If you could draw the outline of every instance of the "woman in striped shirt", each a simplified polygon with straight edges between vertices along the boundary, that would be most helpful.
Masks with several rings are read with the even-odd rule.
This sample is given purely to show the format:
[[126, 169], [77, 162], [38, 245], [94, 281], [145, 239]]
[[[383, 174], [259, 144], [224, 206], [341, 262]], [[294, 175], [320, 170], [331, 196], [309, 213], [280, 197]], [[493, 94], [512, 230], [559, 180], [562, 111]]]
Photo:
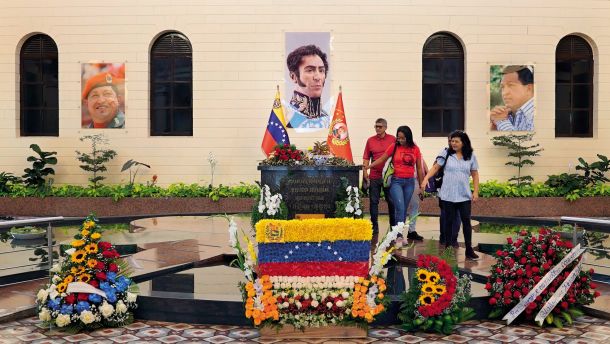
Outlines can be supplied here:
[[[450, 134], [450, 150], [445, 164], [445, 156], [438, 155], [436, 163], [422, 181], [420, 187], [424, 190], [430, 178], [436, 174], [444, 163], [444, 174], [442, 186], [439, 192], [439, 197], [442, 201], [446, 216], [443, 229], [446, 247], [458, 247], [457, 241], [459, 225], [455, 231], [453, 224], [456, 218], [456, 212], [459, 212], [463, 228], [467, 259], [477, 259], [478, 255], [474, 251], [472, 247], [472, 229], [470, 221], [471, 213], [471, 202], [478, 201], [479, 184], [478, 163], [468, 136], [465, 132], [457, 130]], [[472, 176], [475, 191], [471, 192], [469, 180]]]

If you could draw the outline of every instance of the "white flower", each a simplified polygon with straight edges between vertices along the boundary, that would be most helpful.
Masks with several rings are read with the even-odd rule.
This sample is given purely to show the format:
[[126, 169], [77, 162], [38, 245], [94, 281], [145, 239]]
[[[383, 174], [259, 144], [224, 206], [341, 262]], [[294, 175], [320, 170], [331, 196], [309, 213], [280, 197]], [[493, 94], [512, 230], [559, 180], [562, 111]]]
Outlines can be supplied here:
[[49, 311], [46, 307], [44, 307], [40, 310], [39, 315], [39, 319], [42, 321], [50, 321], [51, 319], [51, 315]]
[[285, 301], [286, 302], [282, 303], [283, 308], [285, 308], [289, 307], [289, 303]]
[[56, 273], [60, 271], [60, 267], [59, 263], [55, 263], [49, 271], [52, 272]]
[[55, 283], [56, 284], [62, 281], [61, 277], [57, 276], [59, 275], [54, 275], [51, 280], [54, 285], [55, 285], [55, 288], [56, 287]]
[[265, 205], [261, 204], [260, 205], [259, 203], [258, 208], [259, 213], [262, 213], [265, 209]]
[[138, 295], [134, 293], [128, 292], [127, 293], [127, 302], [132, 303], [136, 302], [137, 298]]
[[296, 301], [295, 304], [298, 309], [300, 309], [302, 306], [302, 304], [298, 301]]
[[71, 256], [75, 251], [76, 253], [76, 249], [75, 248], [71, 248], [69, 249], [64, 251], [66, 255]]
[[127, 312], [127, 306], [122, 302], [124, 301], [120, 300], [116, 303], [116, 312], [120, 314]]
[[311, 302], [311, 306], [314, 308], [318, 307], [319, 303], [317, 300], [315, 300]]
[[49, 292], [48, 291], [44, 289], [40, 289], [37, 294], [37, 300], [41, 301], [43, 303], [46, 301], [49, 294]]
[[86, 310], [82, 312], [81, 313], [79, 317], [81, 321], [85, 324], [87, 324], [91, 323], [95, 321], [95, 315], [90, 311]]
[[361, 209], [357, 209], [355, 213], [355, 215], [360, 216], [362, 213]]
[[343, 292], [341, 293], [343, 294], [341, 294], [344, 299], [347, 299], [349, 296], [349, 292], [345, 291]]
[[63, 327], [69, 324], [70, 324], [71, 320], [70, 319], [70, 315], [63, 314], [59, 314], [56, 319], [55, 321], [57, 326], [59, 327]]
[[333, 305], [332, 302], [327, 302], [326, 304], [327, 308], [330, 308], [328, 309], [332, 308]]
[[229, 228], [229, 242], [231, 247], [235, 248], [237, 245], [237, 232], [238, 228], [237, 225], [234, 220], [232, 216], [230, 219]]
[[340, 307], [344, 306], [345, 302], [344, 304], [344, 301], [340, 300], [339, 299], [336, 303], [337, 306]]
[[99, 308], [99, 309], [101, 313], [104, 318], [109, 318], [114, 312], [114, 307], [106, 302], [105, 300], [104, 302]]

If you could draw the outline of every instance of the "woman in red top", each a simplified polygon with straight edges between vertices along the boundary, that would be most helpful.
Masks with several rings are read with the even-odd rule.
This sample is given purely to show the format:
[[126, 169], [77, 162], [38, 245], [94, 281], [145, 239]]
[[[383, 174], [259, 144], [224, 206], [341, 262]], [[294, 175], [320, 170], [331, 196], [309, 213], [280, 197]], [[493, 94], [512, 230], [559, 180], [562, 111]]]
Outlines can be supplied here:
[[[417, 169], [418, 185], [421, 184], [424, 175], [423, 171], [421, 153], [417, 145], [414, 143], [411, 129], [407, 126], [400, 126], [397, 130], [396, 139], [396, 143], [389, 146], [383, 155], [367, 167], [370, 168], [383, 164], [391, 157], [394, 167], [394, 172], [390, 186], [390, 195], [395, 208], [395, 218], [397, 223], [406, 223], [406, 216], [407, 208], [415, 188], [415, 172]], [[409, 233], [408, 237], [419, 237], [415, 231]], [[397, 238], [397, 243], [403, 239], [401, 235], [399, 240]]]

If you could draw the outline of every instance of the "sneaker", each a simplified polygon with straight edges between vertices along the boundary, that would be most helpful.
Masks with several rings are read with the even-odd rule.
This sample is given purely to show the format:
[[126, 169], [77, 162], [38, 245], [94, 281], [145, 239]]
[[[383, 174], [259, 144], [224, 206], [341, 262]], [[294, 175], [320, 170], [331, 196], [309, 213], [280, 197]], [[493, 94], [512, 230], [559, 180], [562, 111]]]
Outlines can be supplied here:
[[408, 239], [419, 241], [423, 241], [424, 238], [421, 236], [415, 231], [411, 232], [409, 232], [407, 236]]
[[475, 260], [479, 259], [479, 257], [474, 251], [472, 247], [468, 247], [470, 248], [466, 248], [466, 252], [465, 255], [467, 259], [471, 260]]

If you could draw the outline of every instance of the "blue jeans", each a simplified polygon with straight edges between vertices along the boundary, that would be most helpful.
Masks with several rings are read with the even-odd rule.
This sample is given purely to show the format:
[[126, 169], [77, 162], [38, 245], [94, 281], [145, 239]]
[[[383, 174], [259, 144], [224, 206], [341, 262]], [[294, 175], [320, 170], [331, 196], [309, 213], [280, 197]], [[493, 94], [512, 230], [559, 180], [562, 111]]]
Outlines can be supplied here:
[[395, 209], [395, 220], [397, 223], [401, 222], [406, 223], [406, 214], [407, 208], [410, 202], [412, 195], [414, 191], [414, 178], [400, 178], [392, 177], [390, 188], [390, 193]]
[[419, 213], [420, 200], [419, 195], [417, 191], [419, 187], [417, 178], [413, 178], [414, 182], [414, 190], [411, 198], [407, 208], [407, 214], [411, 219], [409, 223], [409, 232], [416, 232], [416, 224], [417, 218], [414, 217]]

